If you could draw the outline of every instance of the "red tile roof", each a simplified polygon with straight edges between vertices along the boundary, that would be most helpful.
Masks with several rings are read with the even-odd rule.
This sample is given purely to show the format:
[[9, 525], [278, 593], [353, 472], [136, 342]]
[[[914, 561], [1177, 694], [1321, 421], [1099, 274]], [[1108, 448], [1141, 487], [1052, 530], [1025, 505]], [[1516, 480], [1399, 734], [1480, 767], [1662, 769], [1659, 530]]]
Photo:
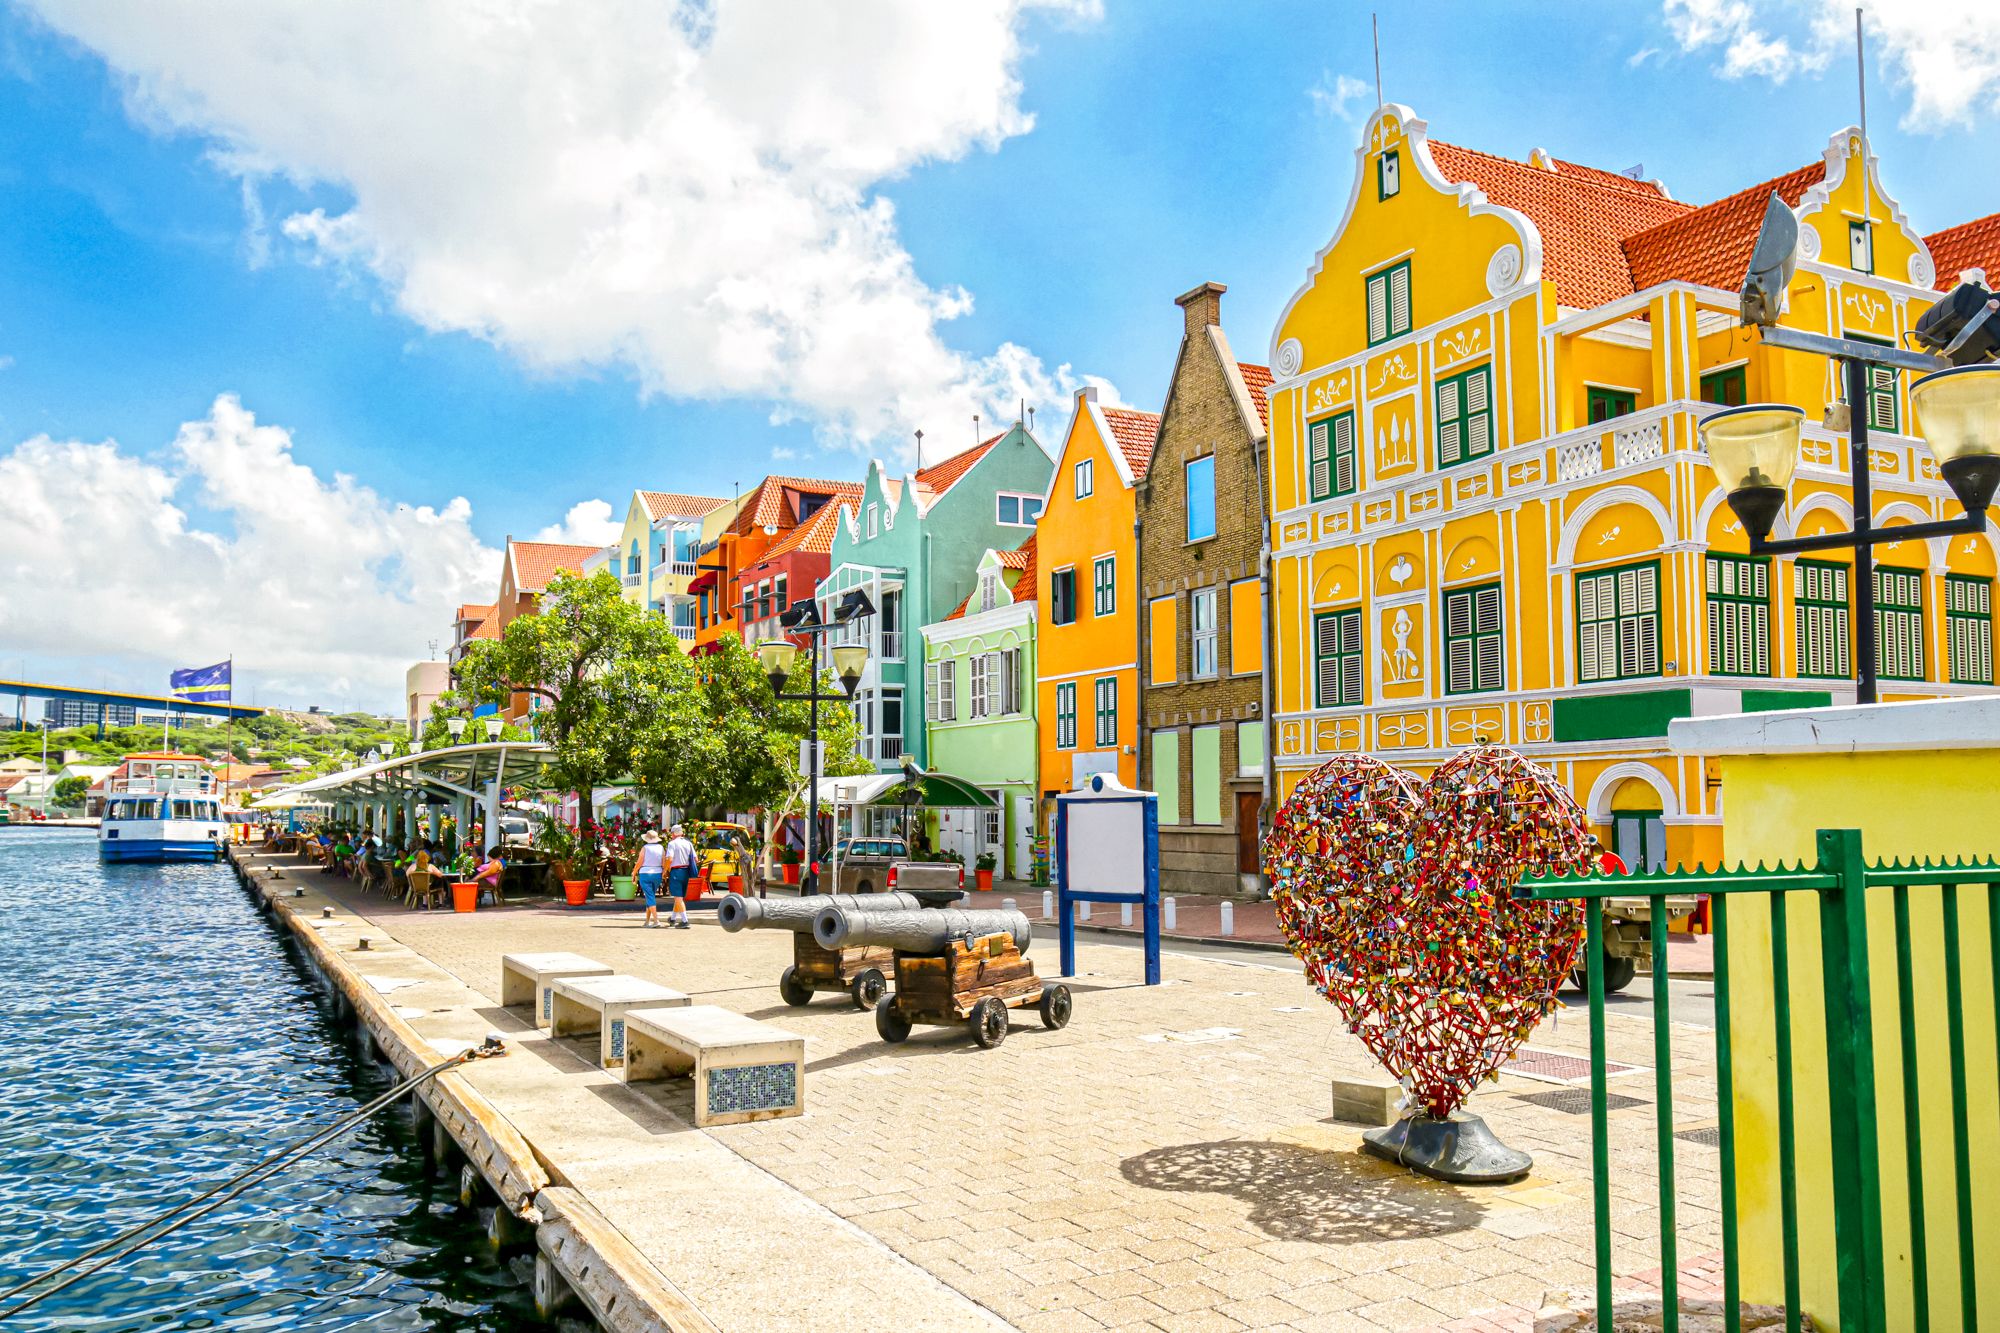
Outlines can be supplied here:
[[639, 494], [651, 519], [656, 520], [669, 516], [682, 517], [703, 517], [730, 502], [723, 498], [640, 490]]
[[1631, 294], [1635, 289], [1621, 241], [1630, 236], [1692, 211], [1692, 206], [1669, 199], [1656, 185], [1556, 160], [1552, 169], [1432, 140], [1429, 144], [1432, 161], [1449, 181], [1474, 183], [1492, 203], [1517, 210], [1531, 219], [1541, 236], [1544, 279], [1555, 282], [1559, 304], [1585, 309]]
[[458, 608], [455, 619], [459, 622], [476, 622], [492, 614], [494, 607], [489, 604], [461, 604]]
[[1238, 368], [1254, 404], [1261, 424], [1268, 430], [1269, 422], [1269, 411], [1268, 392], [1274, 376], [1268, 367], [1247, 363], [1238, 363]]
[[[1019, 547], [998, 553], [1000, 565], [1004, 568], [1019, 570], [1018, 574], [1010, 590], [1015, 604], [1037, 601], [1036, 537], [1032, 535]], [[971, 593], [944, 619], [951, 620], [964, 618], [971, 599]]]
[[522, 541], [510, 543], [517, 592], [538, 593], [544, 590], [556, 572], [566, 570], [576, 574], [582, 571], [584, 561], [598, 553], [600, 548], [591, 546]]
[[495, 639], [499, 638], [498, 616], [490, 611], [466, 636], [467, 640], [484, 639]]
[[1925, 238], [1935, 265], [1937, 288], [1942, 291], [1954, 288], [1962, 270], [1977, 268], [1986, 272], [1989, 287], [2000, 280], [2000, 212], [1930, 234]]
[[857, 506], [853, 498], [842, 496], [824, 505], [805, 521], [796, 525], [765, 552], [759, 564], [796, 551], [812, 554], [830, 554], [841, 515]]
[[1126, 459], [1135, 481], [1143, 479], [1148, 471], [1160, 424], [1159, 414], [1108, 407], [1100, 409], [1114, 437], [1113, 441]]
[[1624, 247], [1629, 263], [1633, 291], [1676, 279], [1729, 290], [1740, 288], [1771, 192], [1776, 191], [1787, 204], [1795, 208], [1806, 191], [1825, 178], [1825, 162], [1819, 161], [1740, 191], [1627, 238]]
[[844, 496], [859, 498], [864, 487], [859, 483], [790, 477], [773, 475], [766, 477], [746, 500], [731, 526], [731, 531], [741, 534], [763, 527], [783, 528], [790, 525], [790, 515], [785, 504], [785, 494], [789, 492], [828, 496]]
[[993, 448], [1004, 435], [1004, 431], [941, 462], [918, 470], [913, 479], [918, 486], [928, 488], [933, 499], [943, 495]]

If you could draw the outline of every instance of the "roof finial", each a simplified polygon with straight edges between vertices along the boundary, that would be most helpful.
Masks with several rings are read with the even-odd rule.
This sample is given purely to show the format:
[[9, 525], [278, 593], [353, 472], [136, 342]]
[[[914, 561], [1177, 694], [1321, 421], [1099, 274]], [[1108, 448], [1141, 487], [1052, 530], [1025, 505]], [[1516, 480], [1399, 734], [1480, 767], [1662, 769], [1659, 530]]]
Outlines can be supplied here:
[[1378, 100], [1378, 115], [1385, 105], [1382, 86], [1379, 34], [1379, 16], [1371, 11], [1371, 30], [1373, 43], [1375, 78]]
[[981, 415], [975, 412], [972, 419], [974, 430], [973, 442], [976, 447], [980, 441], [980, 431]]
[[923, 439], [924, 433], [920, 427], [915, 432], [917, 456], [917, 467], [920, 472], [923, 467]]

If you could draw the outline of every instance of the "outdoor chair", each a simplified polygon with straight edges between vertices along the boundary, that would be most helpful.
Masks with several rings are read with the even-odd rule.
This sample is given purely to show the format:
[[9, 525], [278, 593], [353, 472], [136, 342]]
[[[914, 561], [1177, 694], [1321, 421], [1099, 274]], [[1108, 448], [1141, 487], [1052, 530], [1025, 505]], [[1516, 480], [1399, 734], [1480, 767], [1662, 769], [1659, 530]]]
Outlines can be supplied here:
[[406, 906], [428, 910], [434, 906], [442, 906], [445, 893], [442, 877], [432, 870], [411, 869], [406, 876], [407, 888], [403, 898]]

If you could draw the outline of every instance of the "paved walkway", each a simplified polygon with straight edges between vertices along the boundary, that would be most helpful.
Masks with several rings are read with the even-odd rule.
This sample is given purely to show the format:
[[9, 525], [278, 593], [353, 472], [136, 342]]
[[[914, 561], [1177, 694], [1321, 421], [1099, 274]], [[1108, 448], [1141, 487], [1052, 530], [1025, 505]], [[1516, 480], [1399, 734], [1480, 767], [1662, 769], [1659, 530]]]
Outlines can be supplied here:
[[[467, 914], [410, 912], [337, 884], [330, 895], [492, 1003], [502, 952], [566, 949], [788, 1028], [807, 1039], [806, 1116], [693, 1132], [684, 1084], [624, 1086], [589, 1068], [582, 1045], [523, 1040], [518, 1093], [488, 1091], [505, 1114], [724, 1330], [777, 1326], [758, 1285], [796, 1301], [807, 1282], [830, 1327], [870, 1321], [880, 1292], [919, 1276], [941, 1284], [935, 1327], [974, 1327], [1001, 1321], [1032, 1333], [1106, 1329], [1490, 1330], [1531, 1328], [1544, 1300], [1591, 1288], [1588, 1097], [1509, 1073], [1470, 1102], [1504, 1141], [1535, 1155], [1534, 1174], [1514, 1186], [1473, 1190], [1427, 1181], [1357, 1153], [1358, 1128], [1329, 1120], [1329, 1076], [1372, 1072], [1370, 1059], [1300, 976], [1246, 953], [1241, 961], [1169, 954], [1164, 987], [1142, 987], [1135, 950], [1084, 944], [1072, 1024], [1048, 1033], [1028, 1013], [1000, 1049], [979, 1051], [960, 1029], [921, 1029], [901, 1047], [880, 1042], [871, 1018], [832, 996], [789, 1010], [774, 990], [791, 941], [775, 931], [725, 935], [702, 913], [691, 932], [642, 930], [636, 913], [519, 906]], [[1636, 1068], [1616, 1078], [1612, 1152], [1620, 1291], [1659, 1280], [1650, 1024], [1608, 1015], [1611, 1056]], [[1681, 1139], [1677, 1156], [1685, 1287], [1706, 1291], [1719, 1234], [1716, 1150], [1696, 1139]], [[1713, 1034], [1677, 1026], [1674, 1083], [1683, 1131], [1714, 1125]], [[799, 1274], [741, 1259], [814, 1244], [812, 1217], [842, 1257]], [[1586, 1055], [1586, 1023], [1577, 1011], [1536, 1033], [1536, 1049]], [[636, 1126], [674, 1154], [621, 1160]], [[1055, 950], [1043, 941], [1033, 955], [1050, 972]], [[335, 883], [306, 872], [315, 891]], [[510, 1109], [508, 1094], [538, 1099]]]

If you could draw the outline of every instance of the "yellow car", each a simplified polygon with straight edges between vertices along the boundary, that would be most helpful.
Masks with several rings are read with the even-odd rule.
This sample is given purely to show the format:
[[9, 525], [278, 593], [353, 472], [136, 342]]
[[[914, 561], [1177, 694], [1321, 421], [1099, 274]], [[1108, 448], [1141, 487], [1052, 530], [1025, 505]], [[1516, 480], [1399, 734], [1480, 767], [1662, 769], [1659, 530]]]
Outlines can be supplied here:
[[752, 836], [750, 830], [740, 824], [719, 822], [701, 824], [696, 840], [698, 857], [702, 872], [712, 885], [725, 885], [731, 874], [748, 878], [752, 857]]

